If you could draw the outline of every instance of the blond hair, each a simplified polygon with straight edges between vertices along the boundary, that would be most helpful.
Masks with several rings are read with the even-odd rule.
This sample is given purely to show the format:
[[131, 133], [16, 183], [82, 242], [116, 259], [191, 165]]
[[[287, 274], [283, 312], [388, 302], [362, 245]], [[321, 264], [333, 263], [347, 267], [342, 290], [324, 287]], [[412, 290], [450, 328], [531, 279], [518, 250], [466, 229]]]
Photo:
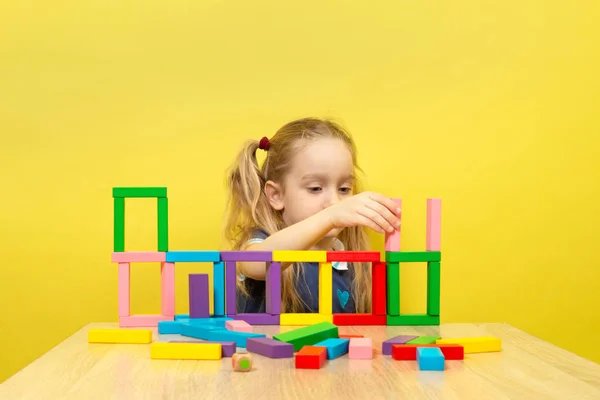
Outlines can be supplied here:
[[[258, 228], [270, 235], [284, 228], [281, 212], [272, 208], [263, 191], [265, 183], [269, 180], [283, 184], [284, 177], [288, 172], [295, 154], [305, 142], [327, 137], [339, 139], [346, 143], [351, 153], [355, 169], [359, 170], [356, 159], [356, 147], [349, 133], [339, 125], [329, 120], [313, 118], [305, 118], [290, 122], [280, 128], [270, 140], [270, 145], [264, 163], [259, 167], [256, 155], [259, 145], [259, 140], [249, 140], [243, 147], [227, 174], [228, 195], [226, 216], [224, 228], [224, 237], [234, 250], [243, 249], [247, 241], [252, 238], [253, 231]], [[371, 308], [371, 273], [369, 263], [353, 263], [352, 294], [358, 313], [369, 313]], [[304, 268], [299, 262], [287, 268], [282, 274], [282, 312], [299, 312], [304, 306], [296, 288]], [[368, 237], [363, 227], [357, 226], [344, 229], [338, 237], [348, 251], [365, 251], [368, 246]], [[236, 280], [238, 288], [244, 295], [249, 296], [245, 281]], [[353, 194], [361, 192], [359, 179], [354, 180]]]

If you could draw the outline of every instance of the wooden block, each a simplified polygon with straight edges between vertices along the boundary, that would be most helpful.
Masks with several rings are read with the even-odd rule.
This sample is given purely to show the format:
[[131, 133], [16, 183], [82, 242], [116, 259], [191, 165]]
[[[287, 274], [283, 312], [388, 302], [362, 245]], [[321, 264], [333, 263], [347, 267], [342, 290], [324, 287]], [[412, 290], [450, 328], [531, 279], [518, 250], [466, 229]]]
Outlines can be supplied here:
[[380, 252], [372, 251], [327, 251], [327, 262], [381, 262], [381, 256]]
[[435, 344], [438, 339], [442, 339], [438, 336], [419, 336], [415, 338], [406, 342], [406, 344]]
[[220, 262], [220, 253], [217, 251], [167, 251], [166, 254], [166, 261], [169, 262]]
[[327, 252], [319, 250], [302, 250], [298, 251], [288, 250], [279, 250], [277, 251], [273, 251], [273, 261], [278, 262], [327, 262]]
[[130, 263], [118, 263], [118, 313], [119, 317], [126, 317], [130, 315]]
[[366, 326], [384, 326], [387, 324], [387, 320], [386, 315], [360, 314], [344, 313], [337, 313], [333, 315], [333, 323], [338, 326], [353, 326], [357, 325]]
[[223, 262], [215, 262], [213, 265], [213, 314], [216, 316], [225, 316], [225, 268]]
[[419, 336], [407, 335], [399, 335], [382, 342], [382, 354], [385, 355], [391, 355], [392, 353], [392, 345], [404, 344], [409, 341], [417, 338]]
[[175, 267], [173, 263], [165, 262], [161, 264], [161, 314], [167, 316], [174, 316], [175, 312]]
[[438, 347], [442, 352], [446, 360], [464, 360], [464, 346], [453, 344], [392, 344], [392, 358], [399, 360], [416, 360], [416, 349], [420, 347]]
[[463, 346], [465, 354], [489, 352], [498, 352], [502, 350], [502, 344], [500, 338], [485, 336], [483, 337], [450, 338], [436, 340], [436, 344], [457, 344]]
[[348, 338], [346, 339], [355, 338], [364, 338], [364, 335], [360, 335], [346, 334], [341, 334], [340, 333], [339, 338]]
[[161, 334], [181, 334], [181, 322], [176, 320], [174, 321], [159, 321], [157, 325], [158, 327], [158, 333]]
[[445, 359], [443, 354], [439, 348], [433, 347], [420, 347], [416, 349], [417, 353], [417, 362], [420, 370], [425, 371], [443, 371], [445, 368]]
[[151, 359], [167, 359], [206, 360], [220, 360], [222, 357], [222, 351], [221, 344], [217, 343], [209, 343], [157, 342], [153, 342], [150, 347], [150, 351]]
[[437, 198], [427, 199], [427, 216], [426, 239], [426, 250], [431, 251], [440, 251], [441, 247], [441, 199]]
[[318, 313], [284, 313], [280, 315], [280, 326], [300, 326], [311, 325], [316, 324], [322, 322], [326, 322], [333, 323], [333, 315], [331, 314], [327, 315]]
[[438, 251], [406, 251], [404, 252], [386, 252], [386, 260], [388, 263], [411, 262], [437, 262], [441, 261], [441, 253]]
[[339, 357], [347, 353], [349, 349], [349, 343], [350, 339], [344, 338], [329, 338], [314, 345], [314, 347], [325, 347], [327, 350], [327, 359], [331, 360]]
[[440, 312], [441, 277], [440, 262], [429, 262], [427, 269], [428, 269], [427, 276], [427, 314], [430, 315], [439, 316]]
[[333, 271], [332, 264], [327, 262], [319, 263], [319, 314], [323, 314], [328, 315], [332, 314], [332, 289], [332, 277]]
[[168, 231], [169, 233], [168, 224], [168, 198], [162, 197], [158, 198], [157, 205], [157, 218], [158, 240], [158, 251], [167, 252], [169, 248], [168, 243]]
[[[401, 234], [401, 229], [399, 228], [390, 233], [386, 231], [385, 236], [385, 251], [400, 251], [400, 247], [401, 241], [400, 242]], [[391, 199], [396, 203], [398, 208], [402, 209], [402, 200], [397, 198]], [[401, 220], [401, 213], [400, 218]]]
[[242, 320], [228, 320], [225, 325], [227, 330], [235, 331], [240, 332], [253, 333], [253, 327], [246, 322]]
[[237, 347], [246, 347], [247, 339], [252, 338], [266, 337], [265, 334], [242, 332], [228, 330], [218, 325], [208, 324], [203, 324], [195, 325], [188, 323], [182, 323], [181, 328], [181, 335], [214, 342], [220, 342], [224, 341], [229, 342], [235, 342]]
[[251, 371], [252, 367], [252, 356], [247, 353], [235, 353], [232, 357], [232, 367], [234, 371], [239, 372], [247, 372]]
[[[398, 316], [400, 309], [400, 274], [399, 263], [394, 263], [388, 262], [386, 267], [387, 299], [387, 316]], [[388, 319], [388, 326], [389, 324], [389, 317]]]
[[351, 338], [349, 344], [349, 359], [373, 359], [373, 353], [372, 338]]
[[297, 351], [306, 346], [310, 346], [329, 338], [338, 338], [338, 327], [329, 322], [322, 322], [313, 325], [274, 335], [273, 339], [288, 343], [294, 344], [294, 350]]
[[97, 328], [88, 330], [88, 343], [108, 343], [131, 344], [147, 344], [152, 342], [152, 330], [148, 329], [121, 329], [117, 328], [113, 329], [104, 329]]
[[257, 251], [247, 250], [245, 251], [220, 251], [221, 261], [230, 262], [272, 262], [272, 251]]
[[[270, 314], [279, 315], [281, 312], [281, 266], [279, 262], [272, 262], [267, 265], [267, 269], [265, 285], [265, 295], [266, 299], [265, 308], [266, 313]], [[278, 320], [277, 324], [279, 324]]]
[[111, 195], [115, 198], [167, 198], [167, 187], [114, 187]]
[[433, 316], [417, 314], [407, 314], [405, 315], [398, 315], [394, 316], [390, 315], [387, 316], [387, 325], [390, 326], [435, 326], [433, 325], [440, 326], [440, 316]]
[[236, 314], [232, 315], [232, 319], [244, 321], [251, 325], [280, 325], [280, 315], [275, 315], [264, 313], [243, 313], [241, 314]]
[[237, 279], [236, 262], [234, 261], [225, 261], [225, 297], [226, 295], [225, 301], [226, 313], [229, 317], [237, 314], [237, 306], [236, 308], [237, 300], [237, 287], [236, 283]]
[[126, 262], [130, 263], [135, 262], [164, 262], [166, 259], [166, 252], [112, 252], [111, 262]]
[[153, 315], [131, 315], [129, 316], [123, 316], [119, 317], [119, 327], [157, 327], [159, 321], [173, 321], [175, 316]]
[[114, 246], [113, 248], [114, 252], [124, 252], [125, 248], [125, 198], [114, 198], [114, 207], [113, 211], [114, 223], [113, 232], [114, 238]]
[[189, 282], [189, 306], [190, 318], [210, 318], [209, 301], [209, 291], [208, 274], [189, 274], [188, 278]]
[[325, 347], [304, 346], [300, 351], [296, 353], [295, 360], [295, 367], [298, 369], [320, 369], [324, 364], [326, 360], [327, 355], [327, 351]]
[[271, 358], [292, 358], [294, 355], [294, 347], [292, 344], [283, 342], [269, 338], [249, 338], [247, 341], [247, 351], [265, 356]]
[[372, 315], [386, 316], [387, 312], [387, 267], [385, 262], [377, 262], [372, 264]]

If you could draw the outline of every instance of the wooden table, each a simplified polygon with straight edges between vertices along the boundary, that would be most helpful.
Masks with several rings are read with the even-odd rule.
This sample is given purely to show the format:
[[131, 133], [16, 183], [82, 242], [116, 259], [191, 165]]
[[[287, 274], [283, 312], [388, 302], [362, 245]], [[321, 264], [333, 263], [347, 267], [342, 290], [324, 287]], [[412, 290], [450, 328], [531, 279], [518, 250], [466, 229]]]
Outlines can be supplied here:
[[[505, 324], [444, 324], [439, 327], [340, 327], [340, 333], [365, 335], [372, 338], [376, 352], [373, 360], [349, 360], [346, 356], [329, 362], [320, 370], [296, 370], [292, 359], [273, 360], [254, 354], [254, 369], [248, 373], [232, 372], [230, 357], [215, 361], [150, 360], [149, 345], [87, 344], [87, 330], [94, 327], [116, 327], [116, 324], [89, 324], [0, 385], [0, 399], [8, 400], [45, 399], [178, 399], [244, 399], [248, 400], [267, 399], [414, 399], [600, 399], [600, 365], [596, 364]], [[402, 333], [454, 337], [493, 335], [503, 340], [503, 351], [498, 353], [470, 354], [462, 361], [447, 361], [445, 372], [419, 371], [415, 361], [397, 361], [381, 354], [381, 341]], [[255, 327], [258, 332], [272, 334], [293, 329], [289, 327]], [[155, 340], [173, 340], [178, 335], [155, 335]]]

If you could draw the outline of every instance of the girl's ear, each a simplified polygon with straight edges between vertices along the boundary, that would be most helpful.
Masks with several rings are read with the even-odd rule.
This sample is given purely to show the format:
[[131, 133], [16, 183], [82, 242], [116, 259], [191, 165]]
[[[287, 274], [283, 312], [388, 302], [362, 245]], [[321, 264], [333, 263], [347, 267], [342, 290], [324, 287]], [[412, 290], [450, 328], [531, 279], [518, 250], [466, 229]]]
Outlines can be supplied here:
[[278, 211], [282, 211], [284, 207], [283, 198], [283, 193], [281, 185], [270, 180], [265, 183], [264, 191], [268, 201], [273, 208]]

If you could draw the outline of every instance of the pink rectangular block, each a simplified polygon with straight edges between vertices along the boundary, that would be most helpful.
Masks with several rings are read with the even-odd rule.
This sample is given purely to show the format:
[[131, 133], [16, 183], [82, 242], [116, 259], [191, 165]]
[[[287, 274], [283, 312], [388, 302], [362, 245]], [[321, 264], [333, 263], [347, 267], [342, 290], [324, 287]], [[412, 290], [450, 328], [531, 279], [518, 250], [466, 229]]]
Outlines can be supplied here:
[[426, 245], [426, 251], [441, 251], [441, 199], [437, 198], [427, 199], [427, 222]]
[[234, 331], [243, 332], [253, 333], [253, 327], [246, 322], [242, 320], [227, 320], [226, 323], [226, 329]]
[[[400, 245], [401, 225], [399, 229], [394, 230], [391, 234], [387, 232], [385, 234], [385, 251], [393, 251], [395, 252], [400, 251]], [[393, 200], [401, 210], [402, 206], [402, 200], [395, 198], [391, 200]], [[402, 211], [400, 215], [400, 221], [401, 219]]]
[[166, 262], [166, 252], [112, 252], [112, 262]]
[[373, 357], [372, 338], [350, 338], [349, 349], [349, 359], [372, 359]]
[[130, 315], [130, 263], [118, 263], [118, 313], [119, 317], [126, 317]]
[[161, 311], [162, 315], [167, 316], [175, 316], [175, 264], [173, 263], [165, 262], [161, 264]]
[[175, 316], [153, 315], [132, 315], [125, 317], [120, 317], [120, 327], [157, 327], [159, 321], [173, 321]]

